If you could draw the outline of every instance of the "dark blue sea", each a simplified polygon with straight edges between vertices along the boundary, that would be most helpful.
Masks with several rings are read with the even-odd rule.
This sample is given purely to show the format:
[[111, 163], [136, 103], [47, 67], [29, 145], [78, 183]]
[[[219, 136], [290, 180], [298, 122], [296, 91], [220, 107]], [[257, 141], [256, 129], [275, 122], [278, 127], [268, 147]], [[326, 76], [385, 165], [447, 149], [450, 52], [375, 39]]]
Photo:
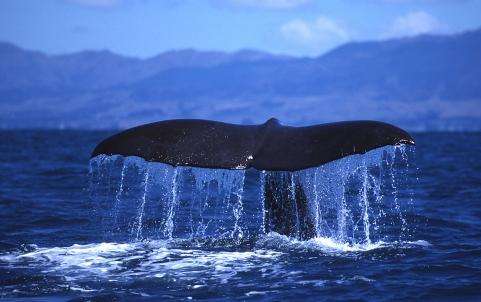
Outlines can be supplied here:
[[[416, 148], [389, 147], [287, 175], [303, 185], [315, 225], [315, 237], [307, 240], [266, 231], [263, 198], [264, 171], [216, 170], [169, 166], [157, 163], [147, 163], [136, 157], [99, 157], [90, 161], [90, 154], [95, 145], [113, 133], [94, 131], [0, 131], [0, 301], [110, 301], [231, 300], [250, 301], [481, 301], [481, 133], [414, 133]], [[302, 224], [301, 214], [293, 212], [285, 220], [300, 229]]]

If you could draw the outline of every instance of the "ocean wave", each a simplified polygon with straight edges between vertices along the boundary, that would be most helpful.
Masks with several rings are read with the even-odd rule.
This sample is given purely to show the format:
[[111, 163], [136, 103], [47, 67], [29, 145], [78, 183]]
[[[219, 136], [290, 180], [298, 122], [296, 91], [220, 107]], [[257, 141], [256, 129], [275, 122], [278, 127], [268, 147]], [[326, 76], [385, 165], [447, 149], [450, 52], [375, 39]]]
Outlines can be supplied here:
[[21, 267], [38, 268], [44, 273], [63, 274], [68, 281], [90, 278], [94, 276], [98, 278], [106, 278], [110, 281], [117, 281], [127, 278], [191, 278], [204, 273], [211, 273], [213, 277], [217, 278], [224, 282], [232, 276], [239, 272], [248, 270], [252, 268], [262, 268], [281, 255], [281, 252], [259, 249], [247, 251], [217, 251], [194, 249], [185, 249], [169, 248], [169, 241], [151, 241], [149, 242], [119, 243], [98, 243], [82, 245], [77, 244], [67, 247], [37, 248], [29, 252], [14, 252], [6, 254], [0, 256], [0, 261], [12, 267]]
[[256, 243], [256, 247], [266, 249], [285, 251], [303, 250], [312, 251], [320, 251], [326, 253], [340, 254], [344, 253], [361, 252], [365, 252], [378, 249], [393, 247], [431, 246], [429, 242], [423, 240], [411, 241], [403, 241], [399, 242], [395, 241], [390, 243], [382, 241], [374, 242], [352, 244], [345, 242], [341, 242], [329, 237], [317, 237], [304, 241], [300, 240], [276, 233], [272, 232], [260, 238]]
[[161, 240], [142, 242], [121, 243], [109, 242], [87, 244], [83, 245], [77, 244], [66, 247], [55, 247], [45, 248], [34, 246], [27, 250], [7, 253], [0, 255], [0, 262], [2, 266], [36, 268], [46, 274], [59, 274], [64, 275], [67, 281], [84, 280], [92, 277], [103, 278], [113, 281], [125, 280], [127, 278], [171, 278], [190, 279], [203, 275], [208, 275], [222, 282], [226, 282], [240, 272], [247, 272], [253, 270], [261, 271], [278, 263], [280, 258], [289, 256], [289, 252], [310, 251], [318, 251], [332, 255], [342, 256], [343, 254], [358, 253], [389, 247], [428, 247], [429, 243], [422, 240], [412, 242], [392, 243], [381, 242], [364, 244], [351, 244], [339, 242], [331, 238], [320, 237], [302, 241], [275, 233], [270, 233], [259, 238], [254, 244], [254, 248], [246, 250], [232, 250], [193, 248], [186, 246], [179, 248], [179, 243], [174, 240]]
[[258, 239], [256, 246], [259, 248], [263, 248], [277, 250], [283, 250], [287, 251], [292, 250], [301, 250], [320, 251], [328, 253], [351, 252], [358, 252], [367, 251], [386, 246], [386, 243], [382, 242], [361, 244], [350, 244], [346, 242], [339, 242], [332, 238], [324, 237], [317, 237], [304, 241], [300, 240], [276, 233], [272, 232]]

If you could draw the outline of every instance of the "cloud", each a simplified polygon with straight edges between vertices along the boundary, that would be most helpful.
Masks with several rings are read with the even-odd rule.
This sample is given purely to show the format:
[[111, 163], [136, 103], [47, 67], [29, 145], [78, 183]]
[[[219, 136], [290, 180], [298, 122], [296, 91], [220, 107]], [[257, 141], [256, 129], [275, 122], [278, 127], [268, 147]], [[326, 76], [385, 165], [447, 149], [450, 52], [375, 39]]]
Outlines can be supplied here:
[[236, 5], [243, 6], [258, 7], [262, 8], [277, 9], [285, 9], [297, 7], [311, 2], [311, 0], [230, 0], [230, 2]]
[[313, 30], [309, 24], [301, 20], [294, 20], [285, 24], [281, 27], [281, 31], [284, 36], [289, 40], [298, 42], [307, 43], [313, 40], [314, 36]]
[[448, 28], [438, 20], [438, 19], [431, 15], [425, 12], [421, 11], [415, 11], [399, 17], [395, 19], [389, 27], [388, 31], [383, 35], [386, 37], [398, 37], [413, 36], [422, 34], [433, 33], [438, 33], [443, 32]]
[[326, 17], [322, 16], [317, 18], [314, 22], [308, 22], [299, 19], [291, 21], [281, 26], [281, 33], [288, 41], [307, 47], [313, 52], [318, 52], [318, 51], [349, 40], [350, 36], [347, 30], [343, 28], [340, 24]]
[[66, 0], [69, 2], [84, 6], [92, 7], [105, 8], [111, 7], [115, 6], [120, 3], [121, 0]]

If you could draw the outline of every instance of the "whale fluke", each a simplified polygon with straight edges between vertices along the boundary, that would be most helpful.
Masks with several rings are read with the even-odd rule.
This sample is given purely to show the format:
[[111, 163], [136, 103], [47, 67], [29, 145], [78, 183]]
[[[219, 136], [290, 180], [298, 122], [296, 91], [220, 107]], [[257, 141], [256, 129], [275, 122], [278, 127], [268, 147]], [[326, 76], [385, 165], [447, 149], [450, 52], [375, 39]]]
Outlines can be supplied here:
[[374, 121], [349, 121], [302, 127], [283, 126], [274, 118], [261, 125], [238, 125], [206, 120], [179, 119], [158, 122], [131, 128], [108, 138], [97, 145], [91, 156], [108, 155], [139, 156], [147, 161], [161, 162], [175, 166], [184, 166], [231, 169], [246, 169], [251, 168], [270, 171], [295, 171], [317, 166], [353, 154], [361, 154], [373, 149], [389, 145], [414, 144], [414, 140], [406, 131], [386, 123]]
[[307, 239], [316, 236], [315, 223], [305, 194], [297, 178], [293, 177], [293, 171], [319, 166], [328, 162], [350, 155], [364, 153], [373, 149], [389, 145], [414, 144], [414, 140], [407, 132], [390, 124], [373, 121], [350, 121], [304, 127], [283, 126], [275, 119], [271, 119], [260, 125], [239, 125], [203, 120], [171, 120], [148, 124], [126, 130], [110, 137], [99, 144], [92, 153], [92, 157], [103, 155], [137, 156], [149, 161], [159, 162], [176, 166], [183, 166], [230, 169], [245, 169], [252, 168], [265, 171], [264, 196], [265, 221], [263, 226], [266, 232], [274, 231], [278, 233], [303, 239]]

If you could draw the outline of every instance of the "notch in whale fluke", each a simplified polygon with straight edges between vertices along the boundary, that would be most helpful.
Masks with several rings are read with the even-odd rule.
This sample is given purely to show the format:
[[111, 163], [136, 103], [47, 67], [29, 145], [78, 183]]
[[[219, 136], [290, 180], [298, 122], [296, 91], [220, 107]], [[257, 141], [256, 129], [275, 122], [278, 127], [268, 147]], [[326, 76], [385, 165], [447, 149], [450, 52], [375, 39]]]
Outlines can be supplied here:
[[303, 127], [282, 126], [277, 119], [271, 119], [260, 125], [238, 125], [206, 120], [186, 120], [167, 120], [131, 128], [110, 137], [101, 142], [92, 153], [92, 157], [103, 154], [108, 155], [139, 156], [148, 161], [160, 162], [176, 166], [188, 166], [209, 168], [240, 169], [255, 168], [259, 170], [280, 171], [294, 171], [317, 166], [353, 154], [361, 154], [379, 147], [404, 144], [415, 145], [414, 139], [405, 131], [387, 123], [372, 121], [349, 121]]

